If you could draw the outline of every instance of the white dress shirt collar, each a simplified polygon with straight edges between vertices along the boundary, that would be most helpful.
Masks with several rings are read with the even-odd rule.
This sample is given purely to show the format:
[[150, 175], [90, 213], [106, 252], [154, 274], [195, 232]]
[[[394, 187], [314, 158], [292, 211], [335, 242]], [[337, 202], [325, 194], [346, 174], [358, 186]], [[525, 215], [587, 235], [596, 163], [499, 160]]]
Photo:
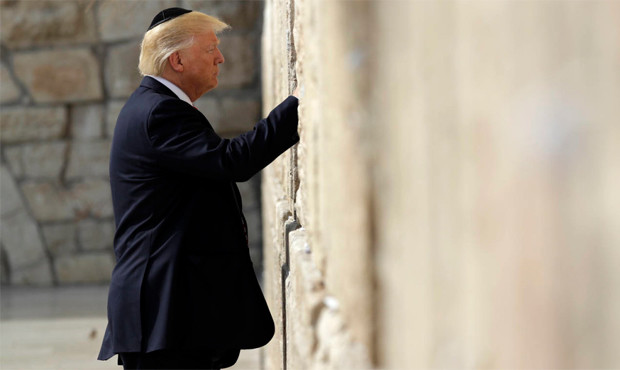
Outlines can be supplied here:
[[148, 75], [148, 77], [150, 77], [156, 80], [164, 85], [177, 95], [178, 98], [184, 101], [193, 106], [192, 102], [186, 93], [184, 92], [177, 86], [171, 82], [164, 78], [159, 76]]

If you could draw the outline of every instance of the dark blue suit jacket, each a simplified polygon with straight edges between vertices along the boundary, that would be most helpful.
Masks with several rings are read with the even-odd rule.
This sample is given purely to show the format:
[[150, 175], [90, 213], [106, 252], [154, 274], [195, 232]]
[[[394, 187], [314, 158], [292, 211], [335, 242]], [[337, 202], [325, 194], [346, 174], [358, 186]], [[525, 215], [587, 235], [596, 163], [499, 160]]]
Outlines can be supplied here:
[[255, 276], [247, 245], [239, 192], [235, 182], [246, 181], [298, 141], [297, 98], [289, 97], [255, 125], [254, 129], [233, 139], [223, 139], [217, 135], [204, 115], [182, 100], [153, 78], [145, 77], [140, 86], [131, 96], [118, 117], [111, 149], [110, 176], [116, 228], [114, 247], [117, 263], [112, 274], [108, 302], [108, 325], [98, 359], [107, 359], [119, 352], [148, 352], [161, 349], [222, 348], [255, 348], [266, 344], [274, 335], [274, 324]]

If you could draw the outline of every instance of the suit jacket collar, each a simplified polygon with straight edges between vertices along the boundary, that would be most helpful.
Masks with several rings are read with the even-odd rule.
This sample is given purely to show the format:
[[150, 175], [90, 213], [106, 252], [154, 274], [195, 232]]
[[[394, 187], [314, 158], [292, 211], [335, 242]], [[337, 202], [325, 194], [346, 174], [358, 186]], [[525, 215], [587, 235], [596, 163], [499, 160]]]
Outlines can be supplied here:
[[177, 98], [178, 98], [178, 96], [168, 88], [164, 85], [153, 78], [148, 76], [145, 76], [142, 80], [140, 86], [152, 89], [156, 91], [157, 92]]

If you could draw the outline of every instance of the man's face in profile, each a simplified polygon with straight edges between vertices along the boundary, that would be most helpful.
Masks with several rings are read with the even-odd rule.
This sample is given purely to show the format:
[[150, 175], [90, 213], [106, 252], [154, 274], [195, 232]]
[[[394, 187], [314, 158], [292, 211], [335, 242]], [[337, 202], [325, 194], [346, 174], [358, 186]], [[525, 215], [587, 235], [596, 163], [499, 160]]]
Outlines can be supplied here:
[[181, 60], [183, 61], [184, 74], [185, 80], [192, 90], [198, 97], [216, 87], [218, 83], [219, 64], [223, 63], [225, 60], [218, 47], [220, 41], [212, 30], [208, 32], [194, 35], [194, 44], [189, 48], [180, 51]]

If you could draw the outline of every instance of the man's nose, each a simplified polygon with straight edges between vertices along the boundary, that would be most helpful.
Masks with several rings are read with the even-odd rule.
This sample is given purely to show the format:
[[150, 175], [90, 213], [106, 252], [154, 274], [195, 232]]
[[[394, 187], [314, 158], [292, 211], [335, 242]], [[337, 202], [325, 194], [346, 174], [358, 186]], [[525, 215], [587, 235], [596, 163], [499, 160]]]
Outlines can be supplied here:
[[218, 48], [217, 53], [218, 51], [218, 57], [217, 55], [216, 62], [217, 64], [221, 64], [225, 62], [225, 59], [221, 51]]

